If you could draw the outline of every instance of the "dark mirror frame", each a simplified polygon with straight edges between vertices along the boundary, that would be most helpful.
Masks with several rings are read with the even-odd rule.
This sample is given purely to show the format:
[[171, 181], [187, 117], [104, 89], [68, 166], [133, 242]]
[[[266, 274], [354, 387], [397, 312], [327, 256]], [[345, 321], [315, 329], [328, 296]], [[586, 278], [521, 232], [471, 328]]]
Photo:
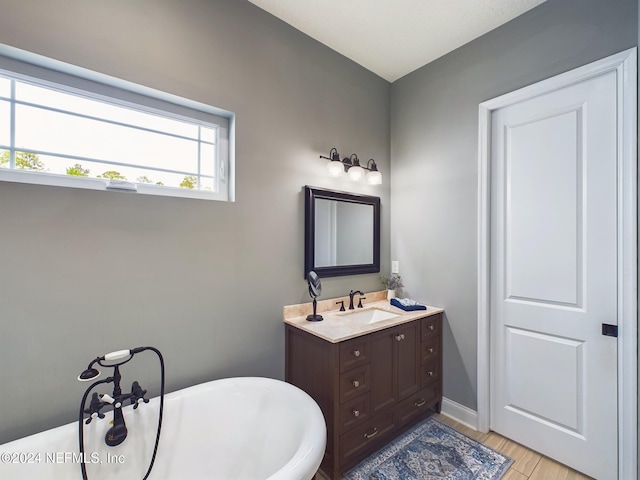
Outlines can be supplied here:
[[[305, 186], [305, 259], [304, 278], [306, 279], [309, 271], [314, 270], [319, 277], [330, 277], [380, 272], [380, 198], [371, 196]], [[373, 263], [369, 264], [344, 265], [325, 267], [318, 267], [314, 265], [315, 261], [315, 199], [322, 199], [348, 202], [373, 206]]]

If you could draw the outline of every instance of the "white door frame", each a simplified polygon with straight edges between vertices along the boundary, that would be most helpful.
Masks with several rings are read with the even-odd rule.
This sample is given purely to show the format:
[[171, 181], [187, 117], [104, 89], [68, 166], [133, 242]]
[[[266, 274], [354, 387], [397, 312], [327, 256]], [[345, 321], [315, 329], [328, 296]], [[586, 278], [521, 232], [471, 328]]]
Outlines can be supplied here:
[[479, 104], [478, 225], [478, 298], [477, 391], [478, 431], [487, 432], [490, 426], [490, 205], [491, 117], [494, 110], [594, 77], [613, 71], [617, 73], [618, 136], [617, 140], [618, 190], [617, 196], [618, 252], [618, 411], [618, 478], [622, 480], [638, 478], [638, 353], [638, 320], [637, 301], [638, 289], [637, 270], [638, 253], [637, 232], [637, 135], [636, 68], [637, 48], [630, 49], [568, 72]]

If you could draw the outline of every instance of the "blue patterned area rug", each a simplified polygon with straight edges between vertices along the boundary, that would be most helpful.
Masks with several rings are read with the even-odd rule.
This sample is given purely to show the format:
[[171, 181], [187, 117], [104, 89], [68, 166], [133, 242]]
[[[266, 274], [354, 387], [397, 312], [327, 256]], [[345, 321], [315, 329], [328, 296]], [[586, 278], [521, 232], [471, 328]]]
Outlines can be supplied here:
[[429, 417], [343, 475], [346, 480], [494, 480], [501, 478], [513, 462], [513, 460], [442, 423], [433, 417]]

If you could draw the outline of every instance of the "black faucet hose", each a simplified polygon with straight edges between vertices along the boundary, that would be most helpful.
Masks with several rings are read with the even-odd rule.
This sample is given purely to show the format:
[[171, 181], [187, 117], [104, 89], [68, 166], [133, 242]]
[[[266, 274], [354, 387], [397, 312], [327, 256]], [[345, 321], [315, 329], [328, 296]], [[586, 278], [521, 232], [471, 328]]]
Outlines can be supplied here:
[[[146, 350], [151, 350], [157, 355], [160, 365], [161, 376], [160, 399], [158, 421], [156, 437], [153, 451], [149, 466], [142, 480], [147, 480], [150, 474], [154, 464], [160, 439], [163, 414], [165, 385], [165, 369], [163, 356], [159, 350], [154, 347], [138, 347], [130, 350], [132, 356]], [[85, 463], [84, 440], [84, 424], [83, 420], [84, 414], [84, 409], [87, 398], [92, 389], [101, 384], [114, 382], [113, 376], [105, 379], [95, 382], [85, 391], [80, 405], [78, 422], [79, 426], [79, 439], [80, 459], [81, 471], [83, 480], [88, 480]]]

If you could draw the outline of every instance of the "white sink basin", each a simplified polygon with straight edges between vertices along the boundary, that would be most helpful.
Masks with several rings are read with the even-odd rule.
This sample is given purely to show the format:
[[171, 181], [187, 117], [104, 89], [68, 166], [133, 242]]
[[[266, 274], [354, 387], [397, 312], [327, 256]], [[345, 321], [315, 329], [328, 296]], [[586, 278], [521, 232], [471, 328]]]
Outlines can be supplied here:
[[342, 316], [350, 321], [355, 321], [367, 324], [371, 324], [385, 320], [391, 319], [399, 316], [399, 315], [383, 310], [375, 308], [371, 308], [369, 309], [361, 310], [353, 312], [342, 314]]

